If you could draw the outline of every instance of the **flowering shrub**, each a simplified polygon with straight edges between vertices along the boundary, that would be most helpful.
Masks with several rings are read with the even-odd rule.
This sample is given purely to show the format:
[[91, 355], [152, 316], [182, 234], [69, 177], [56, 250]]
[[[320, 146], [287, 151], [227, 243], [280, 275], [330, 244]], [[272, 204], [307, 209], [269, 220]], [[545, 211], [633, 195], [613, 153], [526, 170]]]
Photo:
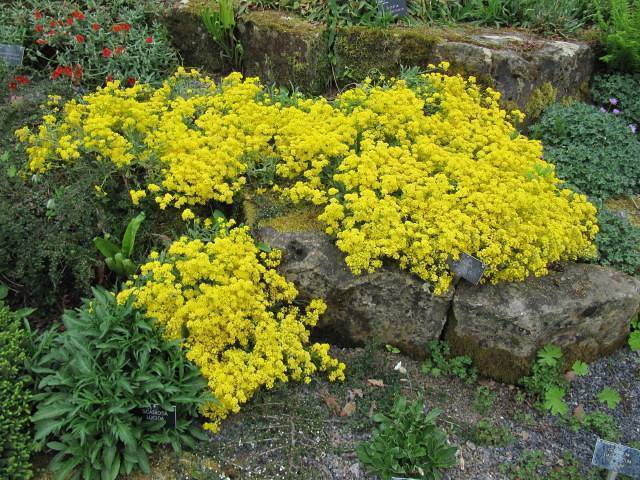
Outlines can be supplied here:
[[367, 83], [342, 94], [334, 101], [296, 97], [284, 102], [267, 94], [255, 78], [243, 80], [239, 74], [232, 74], [219, 85], [197, 73], [180, 70], [159, 89], [140, 84], [125, 90], [116, 82], [47, 116], [37, 131], [19, 130], [18, 137], [27, 143], [31, 170], [40, 171], [89, 158], [110, 162], [123, 171], [144, 170], [145, 177], [132, 193], [133, 200], [144, 200], [147, 190], [160, 208], [202, 204], [212, 201], [231, 203], [254, 169], [275, 165], [273, 189], [289, 200], [325, 205], [321, 218], [346, 256], [346, 262], [354, 273], [375, 270], [387, 257], [435, 284], [436, 293], [445, 291], [452, 280], [447, 259], [457, 259], [461, 252], [471, 253], [488, 265], [485, 277], [492, 281], [515, 280], [546, 273], [549, 262], [594, 255], [593, 239], [597, 231], [596, 210], [584, 196], [562, 188], [553, 166], [541, 159], [542, 145], [519, 134], [510, 121], [522, 117], [518, 111], [507, 113], [499, 107], [499, 93], [489, 89], [481, 91], [474, 80], [431, 71], [410, 85], [400, 80], [377, 86]]
[[149, 317], [154, 317], [170, 339], [182, 339], [188, 358], [198, 366], [220, 404], [212, 403], [204, 407], [204, 412], [212, 421], [204, 427], [216, 431], [220, 421], [231, 412], [236, 412], [261, 387], [273, 388], [275, 381], [302, 380], [308, 383], [315, 371], [328, 371], [330, 380], [344, 379], [344, 365], [328, 355], [329, 344], [309, 344], [309, 327], [313, 327], [327, 306], [320, 300], [313, 300], [303, 314], [293, 303], [297, 295], [295, 287], [276, 272], [275, 268], [279, 262], [279, 251], [261, 252], [255, 244], [246, 227], [228, 229], [224, 226], [211, 241], [183, 237], [176, 241], [161, 255], [152, 253], [150, 262], [142, 266], [140, 278], [119, 294], [118, 300], [123, 303], [133, 295], [135, 306], [144, 309]]
[[624, 119], [632, 133], [638, 134], [640, 129], [640, 99], [637, 93], [640, 89], [640, 76], [635, 75], [610, 74], [612, 75], [603, 75], [595, 77], [591, 88], [591, 93], [594, 103], [601, 105], [601, 108]]
[[84, 9], [80, 3], [70, 2], [55, 2], [44, 4], [30, 12], [31, 33], [34, 42], [27, 53], [39, 61], [43, 61], [51, 68], [51, 78], [55, 80], [65, 80], [77, 85], [95, 86], [103, 84], [109, 80], [118, 79], [130, 85], [138, 81], [151, 82], [160, 80], [166, 72], [173, 69], [177, 63], [177, 55], [171, 46], [164, 28], [148, 20], [143, 3], [139, 5], [123, 3], [112, 3], [99, 1]]

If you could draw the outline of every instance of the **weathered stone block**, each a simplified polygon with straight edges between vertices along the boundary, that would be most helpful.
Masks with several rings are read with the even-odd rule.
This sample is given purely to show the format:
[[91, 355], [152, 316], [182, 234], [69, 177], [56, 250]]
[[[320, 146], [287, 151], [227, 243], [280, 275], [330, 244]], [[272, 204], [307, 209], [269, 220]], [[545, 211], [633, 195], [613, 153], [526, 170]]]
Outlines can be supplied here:
[[474, 286], [460, 282], [456, 290], [445, 338], [451, 343], [454, 352], [471, 356], [480, 373], [502, 381], [514, 383], [527, 374], [538, 350], [549, 343], [562, 347], [567, 365], [578, 359], [589, 362], [612, 352], [624, 345], [629, 334], [630, 320], [640, 309], [640, 282], [634, 278], [612, 269], [594, 265], [580, 264], [568, 264], [563, 271], [553, 272], [544, 277], [531, 278], [526, 281]]
[[262, 228], [257, 231], [258, 237], [272, 247], [283, 250], [284, 254], [279, 270], [298, 287], [301, 299], [322, 298], [327, 302], [327, 311], [321, 318], [320, 328], [327, 327], [344, 343], [361, 345], [371, 341], [398, 346], [404, 353], [416, 358], [424, 358], [428, 341], [440, 338], [451, 302], [452, 292], [440, 297], [431, 293], [429, 284], [415, 276], [390, 265], [374, 273], [355, 276], [348, 270], [343, 255], [329, 236], [321, 232], [280, 232], [272, 228]]

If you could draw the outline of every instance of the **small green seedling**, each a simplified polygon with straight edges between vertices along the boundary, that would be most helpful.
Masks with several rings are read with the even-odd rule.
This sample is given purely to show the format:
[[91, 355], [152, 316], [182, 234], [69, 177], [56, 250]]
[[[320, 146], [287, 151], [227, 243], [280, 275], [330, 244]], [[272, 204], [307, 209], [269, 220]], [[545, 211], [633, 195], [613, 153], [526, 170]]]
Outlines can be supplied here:
[[615, 390], [609, 387], [604, 387], [598, 395], [597, 398], [601, 403], [605, 403], [609, 409], [615, 409], [621, 400], [619, 393]]
[[640, 315], [635, 320], [631, 322], [631, 333], [629, 339], [629, 345], [632, 351], [636, 352], [640, 352]]
[[398, 354], [400, 353], [400, 349], [392, 345], [388, 344], [386, 344], [385, 347], [387, 351], [394, 354]]
[[579, 360], [578, 360], [576, 361], [575, 361], [572, 367], [572, 371], [575, 375], [580, 376], [585, 376], [588, 374], [589, 370], [588, 364]]
[[136, 235], [141, 224], [146, 217], [143, 211], [130, 221], [123, 237], [122, 244], [120, 245], [113, 241], [108, 236], [102, 237], [95, 237], [93, 242], [96, 247], [105, 257], [105, 262], [109, 269], [121, 276], [128, 276], [133, 275], [139, 267], [130, 259], [134, 249]]
[[550, 411], [554, 415], [565, 415], [568, 411], [568, 406], [564, 400], [565, 391], [561, 387], [551, 386], [546, 390], [544, 398], [544, 407]]
[[562, 357], [562, 352], [559, 346], [552, 345], [546, 345], [543, 349], [538, 352], [538, 360], [540, 364], [548, 366], [555, 366]]

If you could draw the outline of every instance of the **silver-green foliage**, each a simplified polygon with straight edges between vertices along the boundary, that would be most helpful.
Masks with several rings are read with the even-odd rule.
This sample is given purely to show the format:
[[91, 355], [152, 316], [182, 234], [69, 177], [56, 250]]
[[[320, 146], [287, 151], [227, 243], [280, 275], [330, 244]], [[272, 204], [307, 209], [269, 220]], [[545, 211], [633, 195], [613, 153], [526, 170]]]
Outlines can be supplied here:
[[[94, 297], [77, 310], [66, 312], [63, 317], [64, 329], [55, 327], [42, 335], [36, 346], [31, 370], [37, 378], [37, 410], [32, 418], [35, 425], [35, 440], [38, 448], [47, 447], [57, 452], [50, 465], [57, 479], [74, 478], [112, 480], [120, 474], [129, 474], [136, 468], [149, 472], [148, 455], [156, 444], [170, 444], [176, 452], [184, 445], [194, 446], [193, 437], [203, 438], [203, 433], [193, 420], [203, 402], [210, 398], [206, 391], [206, 384], [196, 367], [185, 359], [177, 342], [167, 342], [142, 314], [133, 308], [130, 302], [120, 305], [111, 292], [94, 288]], [[176, 429], [168, 428], [164, 421], [152, 422], [145, 420], [137, 413], [138, 409], [150, 407], [155, 404], [166, 410], [176, 407], [178, 415]]]

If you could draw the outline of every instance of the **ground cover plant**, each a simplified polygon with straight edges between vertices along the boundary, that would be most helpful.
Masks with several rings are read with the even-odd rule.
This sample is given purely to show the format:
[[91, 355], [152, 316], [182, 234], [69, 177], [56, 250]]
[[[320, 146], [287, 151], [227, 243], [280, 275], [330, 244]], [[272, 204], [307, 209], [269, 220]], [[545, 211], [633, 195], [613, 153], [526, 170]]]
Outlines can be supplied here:
[[[2, 7], [6, 23], [14, 26], [11, 32], [4, 35], [7, 43], [16, 43], [25, 47], [25, 73], [37, 78], [48, 76], [55, 81], [68, 82], [78, 87], [92, 88], [114, 78], [131, 85], [137, 81], [150, 82], [158, 81], [177, 65], [177, 54], [171, 45], [165, 29], [159, 22], [160, 3], [148, 1], [139, 2], [124, 0], [114, 2], [99, 0], [89, 2], [28, 0], [19, 2], [8, 2]], [[0, 44], [2, 35], [0, 30]]]
[[31, 384], [26, 363], [30, 354], [30, 343], [29, 332], [23, 323], [30, 310], [11, 311], [4, 303], [8, 290], [6, 286], [0, 284], [0, 443], [0, 478], [25, 479], [31, 478], [31, 469], [32, 437], [30, 426], [31, 404]]
[[43, 172], [93, 160], [129, 173], [135, 164], [138, 175], [129, 182], [133, 202], [183, 209], [182, 218], [187, 220], [195, 216], [191, 208], [211, 202], [231, 203], [243, 189], [252, 168], [269, 166], [275, 175], [273, 190], [295, 203], [304, 202], [325, 206], [321, 218], [355, 274], [376, 269], [386, 257], [433, 283], [437, 292], [446, 291], [452, 278], [447, 262], [464, 251], [476, 256], [489, 266], [484, 274], [488, 281], [515, 280], [546, 273], [549, 262], [594, 256], [593, 239], [597, 231], [594, 206], [583, 196], [560, 187], [552, 166], [541, 159], [541, 144], [520, 135], [509, 120], [520, 112], [507, 113], [499, 107], [499, 94], [489, 88], [485, 93], [471, 80], [434, 71], [423, 75], [413, 88], [402, 81], [379, 85], [366, 84], [342, 94], [334, 101], [293, 97], [289, 105], [273, 100], [254, 78], [245, 80], [233, 73], [218, 85], [196, 73], [181, 71], [157, 90], [141, 83], [123, 90], [117, 81], [81, 100], [69, 102], [58, 112], [45, 116], [37, 130], [22, 129], [16, 133], [27, 146], [30, 171]]

